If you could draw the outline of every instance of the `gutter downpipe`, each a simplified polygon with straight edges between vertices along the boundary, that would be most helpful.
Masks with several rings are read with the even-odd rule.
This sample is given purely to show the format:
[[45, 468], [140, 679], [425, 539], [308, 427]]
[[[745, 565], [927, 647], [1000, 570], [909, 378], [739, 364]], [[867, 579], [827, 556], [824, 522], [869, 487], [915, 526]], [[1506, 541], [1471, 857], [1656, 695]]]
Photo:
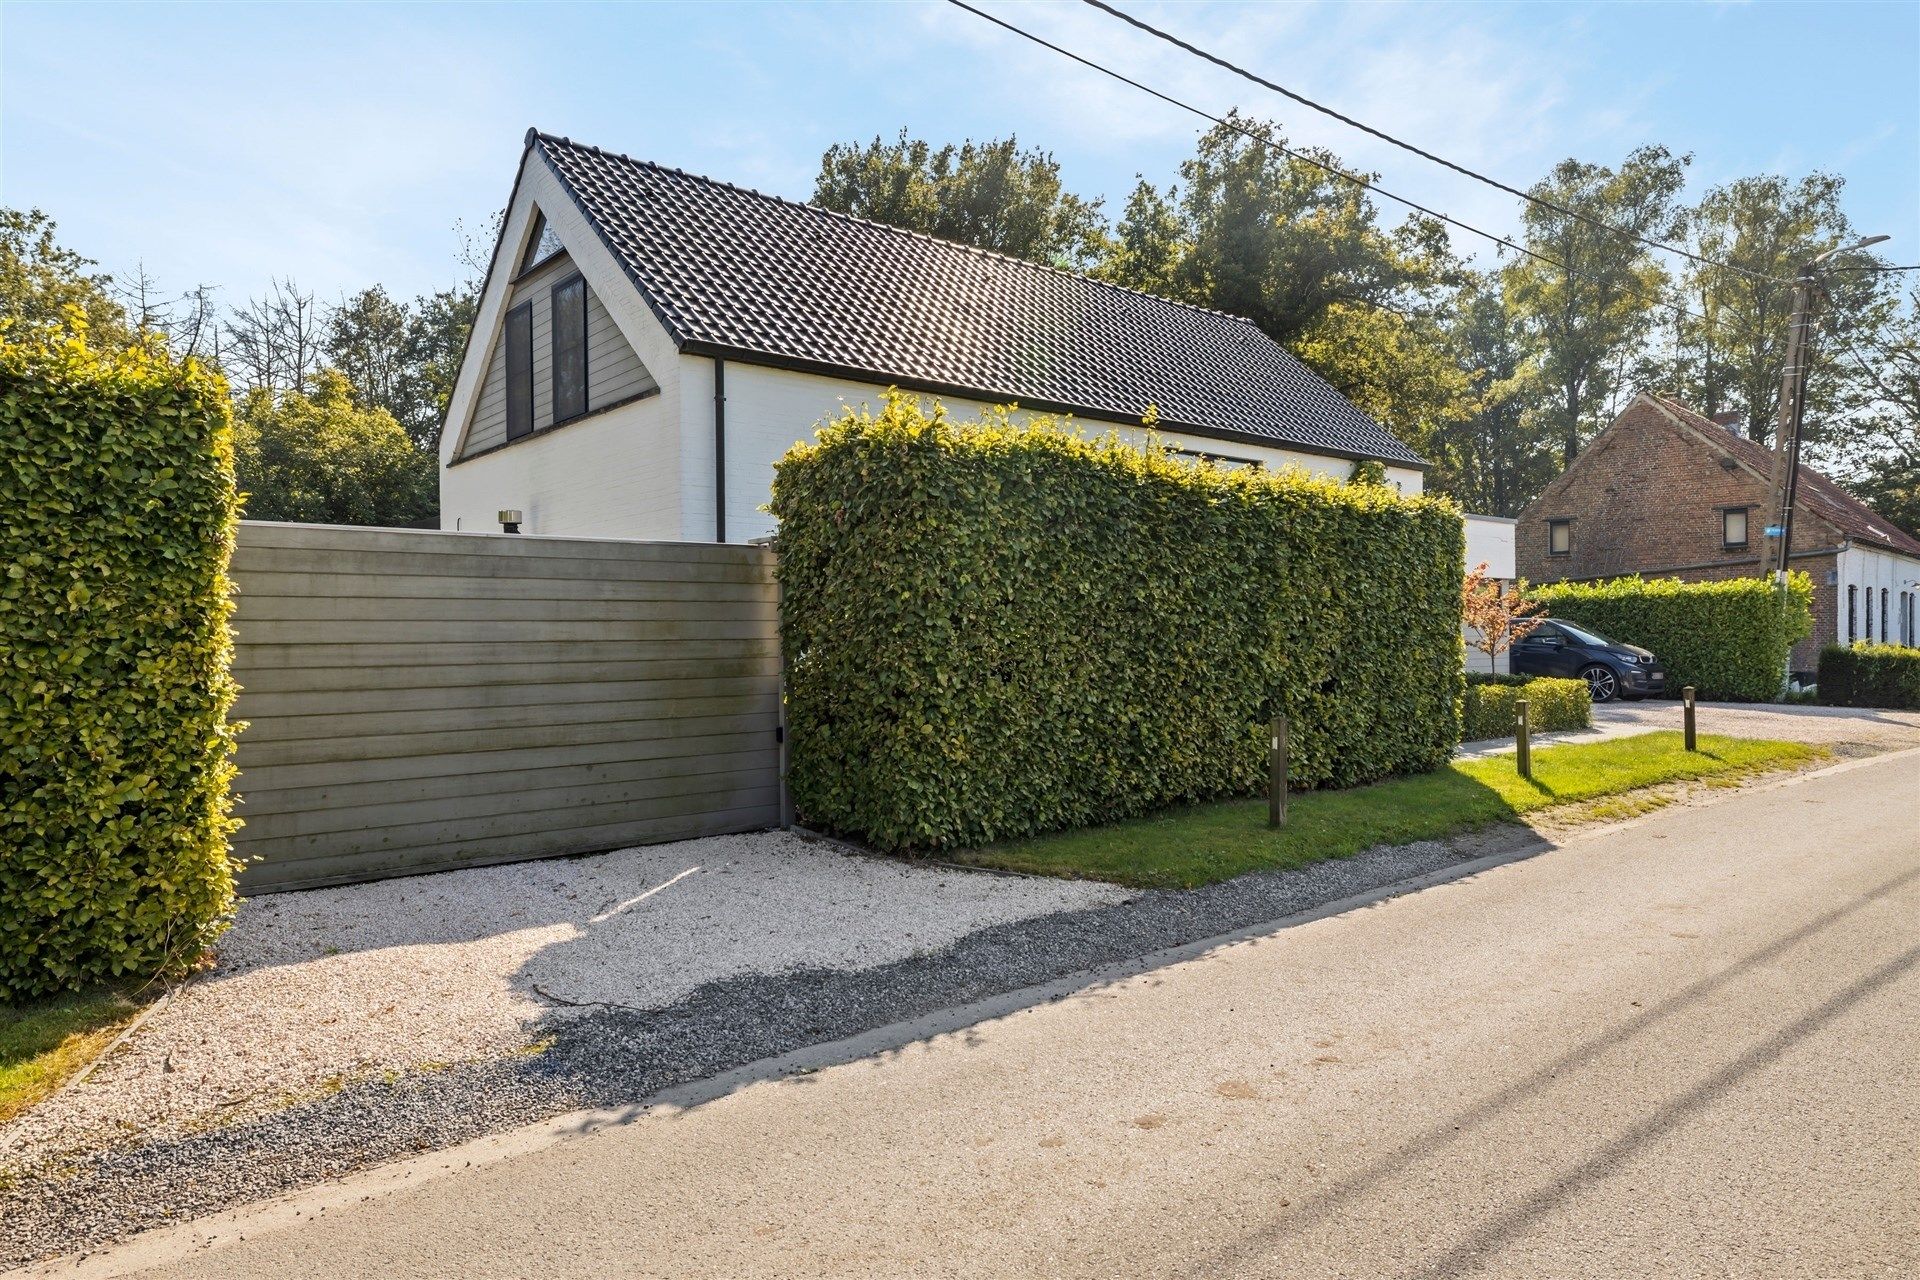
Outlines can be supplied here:
[[714, 371], [714, 484], [715, 506], [715, 541], [724, 544], [727, 540], [725, 477], [725, 360], [716, 355], [713, 359]]

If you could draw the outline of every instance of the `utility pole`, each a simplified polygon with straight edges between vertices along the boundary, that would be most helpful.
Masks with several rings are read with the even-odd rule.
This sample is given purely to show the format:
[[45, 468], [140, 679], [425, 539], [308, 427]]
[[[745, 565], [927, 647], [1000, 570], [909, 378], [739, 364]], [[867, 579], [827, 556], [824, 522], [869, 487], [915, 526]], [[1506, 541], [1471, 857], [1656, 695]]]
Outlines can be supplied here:
[[1797, 479], [1808, 365], [1811, 357], [1812, 315], [1818, 282], [1812, 262], [1803, 267], [1794, 282], [1790, 326], [1780, 391], [1771, 500], [1763, 544], [1761, 573], [1784, 587], [1789, 560], [1792, 520]]
[[1819, 270], [1828, 260], [1841, 253], [1860, 249], [1889, 239], [1884, 235], [1863, 238], [1852, 244], [1836, 247], [1809, 260], [1796, 274], [1785, 364], [1782, 374], [1769, 522], [1765, 528], [1760, 571], [1784, 591], [1789, 564], [1808, 373], [1812, 358], [1814, 308], [1823, 289]]

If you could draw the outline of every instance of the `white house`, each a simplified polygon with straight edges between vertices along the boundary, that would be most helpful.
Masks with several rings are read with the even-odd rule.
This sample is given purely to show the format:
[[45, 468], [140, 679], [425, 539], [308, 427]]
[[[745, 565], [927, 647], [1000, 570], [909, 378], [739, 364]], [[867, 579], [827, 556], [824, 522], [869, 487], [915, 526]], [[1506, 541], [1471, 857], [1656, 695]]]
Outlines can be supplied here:
[[1388, 480], [1410, 494], [1422, 490], [1423, 460], [1247, 321], [1012, 258], [848, 217], [530, 131], [441, 441], [441, 519], [445, 530], [497, 530], [501, 511], [519, 511], [525, 533], [738, 542], [772, 533], [766, 505], [776, 459], [847, 405], [877, 404], [887, 386], [937, 395], [958, 415], [1008, 402], [1136, 435], [1150, 405], [1167, 446], [1201, 456], [1347, 476], [1361, 460], [1383, 463]]
[[[1464, 517], [1465, 527], [1466, 566], [1471, 569], [1485, 564], [1487, 576], [1510, 585], [1516, 576], [1515, 531], [1517, 523], [1514, 519], [1467, 513]], [[1490, 660], [1483, 652], [1473, 647], [1478, 635], [1474, 629], [1463, 624], [1463, 636], [1467, 645], [1467, 671], [1505, 673], [1509, 668], [1507, 654], [1503, 653]]]

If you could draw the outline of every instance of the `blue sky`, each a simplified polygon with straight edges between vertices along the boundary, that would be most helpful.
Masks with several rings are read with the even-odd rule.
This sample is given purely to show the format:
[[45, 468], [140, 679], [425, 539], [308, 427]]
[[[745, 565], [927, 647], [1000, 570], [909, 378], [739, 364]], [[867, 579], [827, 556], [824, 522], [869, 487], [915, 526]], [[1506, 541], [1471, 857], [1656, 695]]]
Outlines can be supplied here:
[[[792, 197], [806, 198], [824, 146], [906, 128], [935, 140], [1014, 133], [1057, 154], [1071, 187], [1118, 208], [1138, 172], [1167, 181], [1194, 143], [1196, 120], [1026, 44], [938, 0], [890, 4], [513, 6], [141, 6], [5, 4], [0, 10], [0, 201], [52, 213], [66, 243], [120, 272], [140, 262], [170, 291], [205, 281], [234, 303], [283, 274], [329, 298], [376, 281], [406, 296], [457, 277], [455, 221], [480, 224], [505, 200], [527, 125]], [[1126, 8], [1382, 128], [1523, 186], [1568, 154], [1609, 163], [1644, 141], [1694, 154], [1694, 190], [1745, 173], [1829, 168], [1848, 177], [1850, 213], [1863, 229], [1895, 235], [1889, 254], [1920, 262], [1920, 4], [1159, 4], [1133, 0]], [[1280, 121], [1293, 139], [1329, 146], [1411, 196], [1502, 232], [1516, 225], [1512, 200], [1365, 138], [1142, 36], [1082, 5], [979, 0], [981, 6], [1217, 112], [1236, 105]]]

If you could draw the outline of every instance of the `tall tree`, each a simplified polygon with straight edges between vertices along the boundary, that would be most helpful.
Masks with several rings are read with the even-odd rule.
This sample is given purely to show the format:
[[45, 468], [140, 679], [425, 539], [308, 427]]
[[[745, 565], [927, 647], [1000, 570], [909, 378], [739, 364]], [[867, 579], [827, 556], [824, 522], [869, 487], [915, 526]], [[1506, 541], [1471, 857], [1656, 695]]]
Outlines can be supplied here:
[[869, 144], [835, 144], [824, 153], [812, 203], [824, 208], [1043, 263], [1074, 268], [1092, 263], [1103, 249], [1105, 229], [1099, 200], [1086, 201], [1064, 189], [1058, 162], [1046, 151], [1019, 148], [1015, 137], [935, 147], [902, 131], [890, 142], [876, 136]]
[[1177, 189], [1171, 187], [1164, 193], [1140, 176], [1110, 239], [1106, 257], [1095, 267], [1093, 274], [1109, 282], [1154, 295], [1173, 298], [1180, 291], [1177, 280], [1180, 264], [1187, 250], [1186, 231], [1177, 206]]
[[264, 391], [275, 397], [287, 392], [304, 394], [321, 365], [324, 336], [321, 309], [312, 293], [303, 291], [290, 279], [272, 281], [268, 293], [231, 312], [225, 329], [225, 369], [239, 389]]
[[437, 466], [432, 456], [418, 449], [385, 409], [360, 407], [348, 379], [336, 370], [322, 369], [311, 377], [312, 391], [251, 389], [241, 398], [235, 421], [236, 472], [245, 497], [245, 514], [252, 519], [404, 527], [432, 527], [437, 516]]
[[1541, 364], [1522, 332], [1508, 317], [1497, 274], [1479, 278], [1460, 294], [1455, 321], [1448, 330], [1454, 357], [1467, 385], [1460, 416], [1427, 441], [1427, 456], [1436, 464], [1428, 485], [1455, 498], [1470, 511], [1513, 517], [1559, 472], [1554, 426], [1541, 410]]
[[1916, 284], [1905, 298], [1904, 305], [1875, 332], [1845, 346], [1844, 353], [1832, 361], [1851, 365], [1857, 374], [1860, 393], [1845, 423], [1844, 447], [1852, 465], [1854, 491], [1888, 519], [1915, 536], [1920, 536], [1920, 284]]
[[1523, 209], [1523, 244], [1540, 257], [1519, 256], [1504, 269], [1503, 285], [1511, 314], [1541, 353], [1543, 379], [1550, 396], [1545, 406], [1560, 440], [1563, 465], [1570, 463], [1611, 407], [1625, 368], [1652, 332], [1670, 278], [1653, 250], [1621, 232], [1667, 242], [1681, 235], [1686, 225], [1685, 212], [1677, 203], [1689, 159], [1650, 145], [1631, 152], [1617, 168], [1566, 159], [1532, 189], [1532, 194], [1580, 217], [1531, 203]]
[[[1678, 318], [1672, 378], [1692, 406], [1709, 415], [1740, 412], [1750, 438], [1770, 442], [1778, 416], [1780, 383], [1792, 307], [1791, 281], [1803, 263], [1857, 235], [1841, 207], [1844, 179], [1817, 172], [1795, 182], [1773, 175], [1743, 178], [1710, 190], [1690, 214], [1696, 252], [1720, 265], [1689, 264], [1681, 290], [1693, 315]], [[1843, 269], [1828, 272], [1820, 303], [1816, 358], [1826, 353], [1808, 384], [1809, 443], [1817, 452], [1823, 442], [1816, 433], [1848, 400], [1858, 373], [1849, 362], [1832, 359], [1833, 352], [1885, 324], [1892, 307], [1892, 294], [1884, 275]]]
[[19, 329], [37, 329], [59, 334], [71, 333], [75, 310], [87, 328], [90, 345], [103, 349], [124, 345], [135, 337], [124, 308], [114, 295], [112, 276], [92, 270], [98, 263], [60, 245], [56, 238], [57, 224], [42, 211], [0, 208], [0, 319]]
[[477, 290], [465, 284], [403, 303], [392, 298], [378, 285], [362, 291], [328, 312], [323, 358], [347, 377], [361, 407], [384, 409], [397, 420], [417, 446], [429, 452], [436, 452], [442, 422], [466, 338], [477, 309]]

